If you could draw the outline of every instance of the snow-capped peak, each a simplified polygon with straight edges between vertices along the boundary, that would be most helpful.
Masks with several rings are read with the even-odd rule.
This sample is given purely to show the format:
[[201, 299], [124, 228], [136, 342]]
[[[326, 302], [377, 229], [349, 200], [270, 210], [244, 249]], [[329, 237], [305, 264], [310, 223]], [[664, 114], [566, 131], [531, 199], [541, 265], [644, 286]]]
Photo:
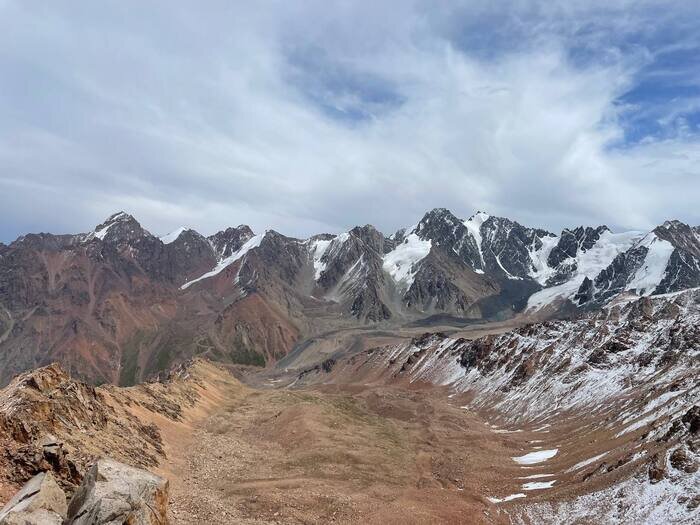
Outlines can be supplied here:
[[178, 239], [181, 234], [190, 229], [185, 227], [180, 227], [175, 230], [160, 238], [161, 242], [165, 244], [169, 244], [173, 242]]
[[487, 220], [490, 218], [490, 215], [482, 211], [478, 211], [470, 217], [464, 224], [468, 223], [472, 224], [478, 228]]
[[138, 226], [138, 224], [132, 216], [123, 211], [120, 211], [107, 218], [102, 224], [98, 225], [92, 233], [88, 235], [88, 238], [96, 238], [103, 240], [111, 228], [117, 224], [122, 223], [135, 222]]

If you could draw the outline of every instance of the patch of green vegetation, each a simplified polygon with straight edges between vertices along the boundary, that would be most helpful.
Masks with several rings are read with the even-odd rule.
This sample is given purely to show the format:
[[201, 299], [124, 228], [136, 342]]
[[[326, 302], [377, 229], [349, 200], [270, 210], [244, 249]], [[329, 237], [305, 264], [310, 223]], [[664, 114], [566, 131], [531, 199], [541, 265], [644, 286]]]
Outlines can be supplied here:
[[256, 351], [247, 344], [241, 333], [237, 333], [233, 342], [233, 348], [230, 357], [232, 363], [262, 367], [266, 364], [264, 355], [261, 353]]
[[134, 385], [139, 377], [140, 369], [138, 364], [138, 360], [142, 345], [147, 338], [146, 332], [138, 331], [133, 337], [122, 345], [121, 361], [119, 383], [120, 386], [129, 386]]

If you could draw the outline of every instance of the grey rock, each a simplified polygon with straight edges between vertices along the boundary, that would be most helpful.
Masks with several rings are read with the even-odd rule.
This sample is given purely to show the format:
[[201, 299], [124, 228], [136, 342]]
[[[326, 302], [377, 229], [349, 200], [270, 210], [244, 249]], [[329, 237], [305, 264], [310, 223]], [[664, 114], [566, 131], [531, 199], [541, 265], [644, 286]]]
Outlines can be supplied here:
[[38, 474], [29, 480], [22, 488], [7, 504], [0, 512], [0, 525], [56, 525], [62, 523], [67, 514], [67, 506], [65, 494], [50, 472]]
[[84, 478], [82, 483], [69, 504], [66, 525], [121, 525], [127, 523], [131, 525], [168, 525], [167, 512], [169, 486], [168, 481], [147, 471], [126, 465], [110, 459], [100, 459], [93, 466]]

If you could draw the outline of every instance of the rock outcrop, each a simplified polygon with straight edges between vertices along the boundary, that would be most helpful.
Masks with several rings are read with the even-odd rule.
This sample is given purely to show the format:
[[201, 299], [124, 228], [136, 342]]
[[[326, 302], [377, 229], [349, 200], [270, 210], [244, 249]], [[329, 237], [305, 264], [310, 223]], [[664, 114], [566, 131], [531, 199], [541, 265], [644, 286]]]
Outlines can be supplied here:
[[0, 512], [0, 525], [167, 525], [168, 481], [145, 470], [140, 469], [109, 459], [100, 459], [90, 469], [68, 505], [66, 495], [50, 472], [42, 472], [33, 477], [23, 486]]
[[61, 525], [67, 515], [67, 509], [66, 496], [50, 472], [38, 474], [29, 480], [22, 488], [7, 504], [0, 512], [0, 525]]
[[92, 467], [83, 480], [81, 485], [71, 501], [68, 510], [67, 525], [115, 525], [119, 524], [140, 525], [165, 525], [169, 523], [167, 516], [168, 494], [168, 481], [147, 471], [128, 466], [109, 459], [100, 459]]

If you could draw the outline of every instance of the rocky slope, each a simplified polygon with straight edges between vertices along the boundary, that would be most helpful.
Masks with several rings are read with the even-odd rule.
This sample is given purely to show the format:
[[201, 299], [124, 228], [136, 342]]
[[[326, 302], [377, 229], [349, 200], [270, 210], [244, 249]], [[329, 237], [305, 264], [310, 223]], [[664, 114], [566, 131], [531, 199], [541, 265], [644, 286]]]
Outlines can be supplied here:
[[56, 364], [22, 374], [0, 391], [0, 484], [0, 495], [7, 493], [41, 472], [50, 472], [67, 494], [72, 495], [90, 466], [100, 457], [111, 457], [136, 467], [157, 468], [167, 457], [162, 435], [163, 429], [175, 429], [186, 426], [189, 414], [205, 401], [215, 382], [223, 379], [234, 381], [228, 373], [210, 364], [198, 360], [171, 372], [162, 382], [148, 383], [129, 388], [96, 387], [74, 380]]
[[700, 283], [700, 239], [697, 229], [672, 221], [650, 232], [611, 233], [606, 227], [577, 227], [557, 235], [480, 212], [463, 221], [444, 208], [429, 211], [417, 224], [387, 237], [368, 224], [338, 235], [321, 234], [302, 241], [271, 231], [255, 234], [246, 225], [226, 229], [207, 238], [185, 227], [162, 237], [154, 236], [124, 211], [113, 215], [89, 233], [74, 235], [29, 234], [0, 249], [0, 386], [16, 374], [57, 360], [73, 374], [94, 383], [133, 384], [194, 355], [204, 355], [223, 362], [272, 365], [307, 339], [336, 329], [369, 324], [394, 327], [434, 319], [504, 319], [524, 310], [552, 315], [597, 308], [624, 291], [647, 295], [681, 290]]
[[[454, 402], [488, 416], [496, 432], [507, 434], [525, 432], [538, 439], [530, 439], [530, 451], [513, 459], [524, 467], [522, 487], [514, 493], [493, 495], [495, 502], [512, 501], [516, 509], [509, 512], [525, 523], [554, 523], [592, 520], [601, 522], [694, 523], [698, 519], [700, 463], [700, 291], [696, 289], [650, 298], [623, 297], [603, 310], [574, 321], [551, 321], [472, 341], [428, 334], [407, 344], [372, 349], [303, 375], [299, 384], [427, 384], [447, 387]], [[547, 492], [553, 496], [584, 494], [555, 503], [532, 497]]]

